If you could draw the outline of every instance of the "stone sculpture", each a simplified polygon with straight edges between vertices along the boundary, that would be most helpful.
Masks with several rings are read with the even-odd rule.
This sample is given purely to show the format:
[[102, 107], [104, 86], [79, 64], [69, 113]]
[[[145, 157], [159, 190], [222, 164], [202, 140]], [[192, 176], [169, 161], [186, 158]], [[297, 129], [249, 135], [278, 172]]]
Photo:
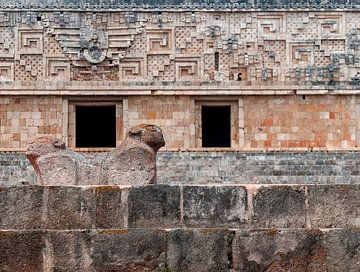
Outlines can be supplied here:
[[38, 183], [44, 185], [82, 185], [105, 184], [138, 185], [136, 184], [150, 184], [156, 182], [156, 154], [159, 149], [165, 145], [162, 131], [159, 127], [154, 125], [143, 124], [130, 128], [123, 143], [113, 150], [107, 153], [92, 157], [77, 153], [67, 148], [61, 140], [48, 137], [39, 137], [30, 144], [27, 150], [26, 155], [33, 167], [36, 173]]

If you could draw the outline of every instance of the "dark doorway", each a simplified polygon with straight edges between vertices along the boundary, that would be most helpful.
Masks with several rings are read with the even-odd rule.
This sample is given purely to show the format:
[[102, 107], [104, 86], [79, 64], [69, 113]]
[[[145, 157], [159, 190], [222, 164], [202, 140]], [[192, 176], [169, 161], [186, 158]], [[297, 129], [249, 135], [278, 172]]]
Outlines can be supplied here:
[[202, 147], [231, 147], [231, 119], [230, 114], [231, 106], [202, 106]]
[[116, 147], [116, 109], [115, 105], [113, 106], [76, 106], [76, 147]]

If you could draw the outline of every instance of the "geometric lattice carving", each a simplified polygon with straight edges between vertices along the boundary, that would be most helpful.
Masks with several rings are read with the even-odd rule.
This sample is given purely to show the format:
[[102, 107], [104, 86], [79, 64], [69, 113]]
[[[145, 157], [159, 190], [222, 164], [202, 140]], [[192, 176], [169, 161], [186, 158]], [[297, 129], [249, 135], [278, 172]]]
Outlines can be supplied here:
[[14, 79], [14, 64], [11, 62], [0, 62], [0, 81], [13, 81]]
[[200, 58], [192, 57], [176, 57], [175, 61], [176, 77], [177, 79], [182, 80], [192, 80], [198, 78], [200, 75], [200, 62], [199, 64]]
[[45, 75], [44, 75], [46, 79], [57, 81], [69, 81], [70, 79], [70, 65], [67, 58], [58, 57], [54, 56], [55, 57], [46, 57], [45, 64]]
[[173, 40], [172, 30], [166, 30], [160, 29], [162, 30], [149, 30], [145, 33], [147, 33], [147, 45], [148, 53], [155, 54], [159, 54], [170, 53], [173, 49]]
[[[9, 69], [8, 63], [13, 63], [14, 80], [60, 80], [82, 81], [105, 80], [149, 80], [173, 82], [177, 80], [230, 81], [238, 81], [242, 85], [253, 80], [260, 84], [266, 80], [301, 83], [299, 81], [314, 82], [341, 81], [354, 77], [348, 74], [350, 67], [360, 67], [360, 13], [340, 11], [314, 11], [241, 12], [233, 13], [226, 11], [209, 12], [205, 11], [154, 14], [143, 11], [92, 12], [66, 11], [61, 12], [45, 10], [13, 13], [0, 13], [0, 62], [4, 60], [3, 75]], [[246, 76], [239, 70], [242, 66], [246, 71]], [[357, 80], [353, 80], [352, 85], [360, 86]]]
[[321, 34], [325, 35], [330, 34], [339, 34], [342, 30], [342, 24], [341, 20], [342, 16], [329, 14], [322, 14], [317, 16], [319, 23], [318, 25], [319, 27], [318, 31], [319, 35]]
[[120, 61], [119, 68], [119, 79], [122, 80], [139, 80], [143, 78], [146, 73], [144, 70], [145, 69], [144, 65], [143, 58], [125, 58]]
[[43, 30], [37, 29], [19, 29], [17, 33], [17, 41], [16, 46], [17, 44], [16, 52], [17, 50], [17, 59], [19, 59], [19, 55], [24, 54], [32, 54], [30, 55], [39, 54], [43, 54]]
[[296, 43], [292, 44], [289, 44], [289, 50], [290, 54], [287, 55], [291, 58], [289, 63], [295, 65], [302, 67], [309, 65], [313, 65], [314, 63], [314, 47], [312, 43], [311, 44], [307, 43]]
[[260, 35], [278, 34], [282, 32], [283, 30], [283, 17], [279, 15], [258, 15], [258, 30]]

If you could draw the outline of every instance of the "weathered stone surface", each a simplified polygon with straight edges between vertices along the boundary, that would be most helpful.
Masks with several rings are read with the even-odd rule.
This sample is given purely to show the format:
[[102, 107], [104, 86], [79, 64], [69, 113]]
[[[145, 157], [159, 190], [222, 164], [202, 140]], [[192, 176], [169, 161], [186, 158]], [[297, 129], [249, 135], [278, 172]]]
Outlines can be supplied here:
[[132, 185], [156, 183], [156, 153], [165, 143], [161, 129], [154, 125], [139, 125], [130, 128], [123, 143], [105, 156], [91, 159], [66, 148], [65, 144], [61, 140], [45, 137], [41, 137], [33, 141], [29, 146], [26, 155], [33, 166], [37, 176], [38, 183], [44, 185], [75, 185], [98, 184], [132, 184]]
[[45, 246], [44, 235], [43, 231], [0, 231], [0, 271], [5, 272], [35, 272], [44, 271], [45, 266], [43, 256], [44, 253], [43, 250]]
[[328, 186], [308, 186], [308, 203], [309, 207], [308, 216], [312, 228], [331, 228], [354, 227], [360, 227], [360, 185], [330, 185]]
[[44, 188], [39, 186], [16, 186], [12, 187], [4, 187], [0, 188], [0, 229], [38, 229], [43, 228], [45, 224], [44, 203]]
[[268, 272], [282, 271], [301, 272], [326, 272], [326, 251], [322, 244], [322, 232], [318, 230], [282, 230], [270, 229], [261, 231], [238, 231], [234, 239], [233, 246], [233, 253], [234, 271], [251, 272], [265, 271]]
[[189, 230], [180, 229], [176, 230], [170, 231], [168, 235], [168, 249], [167, 253], [168, 265], [170, 271], [189, 272], [195, 271], [200, 272], [212, 272], [229, 271], [231, 263], [231, 243], [233, 236], [233, 231], [217, 229]]
[[[359, 152], [338, 152], [334, 151], [324, 152], [264, 152], [260, 153], [254, 152], [202, 152], [198, 151], [184, 152], [162, 152], [157, 153], [157, 183], [174, 185], [205, 184], [217, 183], [224, 184], [242, 184], [246, 183], [265, 184], [334, 184], [355, 184], [360, 182], [360, 173], [359, 169], [360, 161]], [[0, 185], [36, 184], [34, 170], [23, 154], [17, 153], [0, 153]], [[93, 157], [102, 156], [102, 153], [91, 153]], [[211, 171], [207, 171], [209, 166], [211, 164]]]
[[52, 186], [47, 188], [47, 228], [52, 229], [89, 229], [93, 228], [95, 215], [95, 195], [93, 190], [85, 188], [79, 187], [61, 186], [63, 187]]
[[95, 224], [96, 228], [105, 229], [121, 229], [127, 227], [127, 201], [128, 189], [116, 186], [101, 186], [93, 188], [95, 192], [96, 212]]
[[140, 125], [130, 128], [123, 143], [108, 154], [102, 164], [102, 170], [101, 181], [106, 184], [129, 184], [134, 185], [154, 183], [156, 182], [156, 154], [159, 149], [165, 145], [165, 143], [161, 129], [157, 126], [153, 125]]
[[252, 226], [259, 228], [301, 228], [305, 227], [306, 210], [305, 203], [305, 189], [301, 186], [271, 186], [269, 187], [261, 187], [258, 189], [253, 197], [253, 207]]
[[333, 1], [327, 0], [320, 2], [307, 0], [299, 2], [294, 2], [286, 0], [270, 1], [263, 0], [255, 1], [246, 0], [238, 1], [221, 0], [217, 1], [213, 0], [195, 0], [185, 1], [163, 0], [154, 2], [149, 0], [142, 1], [138, 0], [127, 1], [125, 0], [114, 0], [110, 2], [105, 2], [98, 0], [59, 0], [55, 2], [49, 0], [37, 1], [29, 1], [21, 0], [14, 2], [9, 2], [5, 0], [0, 0], [0, 7], [9, 8], [17, 7], [24, 8], [35, 8], [39, 7], [52, 9], [55, 8], [75, 8], [79, 9], [84, 7], [97, 10], [112, 8], [124, 8], [131, 4], [132, 7], [143, 8], [155, 7], [158, 8], [181, 8], [186, 10], [200, 7], [204, 9], [209, 8], [226, 9], [232, 8], [247, 9], [260, 8], [265, 9], [276, 9], [293, 8], [291, 9], [304, 8], [322, 8], [331, 9], [347, 7], [348, 8], [357, 7], [357, 1], [345, 2], [337, 0]]
[[179, 227], [181, 218], [180, 209], [180, 189], [178, 186], [160, 185], [152, 185], [150, 186], [133, 187], [129, 189], [128, 202], [128, 215], [129, 213], [128, 223], [130, 228], [146, 228], [157, 227], [162, 228]]
[[247, 205], [247, 192], [245, 187], [235, 186], [185, 186], [183, 189], [184, 217], [184, 223], [186, 227], [196, 227], [200, 228], [213, 227], [240, 227], [245, 221]]
[[38, 184], [49, 185], [69, 185], [78, 183], [77, 174], [77, 161], [81, 159], [81, 156], [70, 150], [66, 149], [65, 143], [60, 140], [46, 137], [39, 137], [30, 144], [27, 150], [26, 155], [33, 166], [37, 176], [37, 180]]
[[158, 271], [166, 271], [166, 251], [167, 247], [166, 242], [166, 235], [165, 231], [157, 230], [149, 230], [134, 229], [130, 230], [108, 230], [93, 232], [91, 236], [92, 252], [91, 256], [93, 261], [94, 269], [99, 272], [116, 271], [128, 272], [133, 271], [143, 272]]
[[[242, 183], [269, 184], [267, 183], [305, 184], [314, 184], [318, 183], [325, 184], [336, 184], [350, 183], [354, 184], [358, 183], [360, 172], [358, 169], [359, 159], [359, 152], [279, 152], [268, 152], [264, 153], [252, 152], [205, 152], [194, 151], [190, 152], [158, 152], [157, 159], [158, 183], [171, 184], [198, 184], [221, 183], [227, 184]], [[13, 177], [11, 176], [13, 172], [23, 181], [33, 182], [33, 176], [29, 175], [30, 171], [28, 163], [24, 162], [22, 155], [17, 155], [4, 153], [0, 153], [0, 181], [7, 184], [15, 182]], [[98, 160], [102, 161], [104, 154], [98, 153], [95, 157], [99, 157]]]
[[340, 229], [334, 230], [325, 231], [324, 236], [325, 236], [325, 240], [324, 244], [326, 249], [327, 272], [340, 272], [344, 271], [349, 272], [358, 272], [360, 265], [360, 234], [359, 229]]
[[92, 261], [90, 254], [91, 248], [91, 241], [89, 231], [76, 231], [71, 230], [67, 231], [51, 231], [47, 233], [47, 251], [49, 255], [49, 259], [51, 260], [48, 264], [50, 271], [64, 272], [73, 271], [85, 271], [90, 272], [94, 271]]

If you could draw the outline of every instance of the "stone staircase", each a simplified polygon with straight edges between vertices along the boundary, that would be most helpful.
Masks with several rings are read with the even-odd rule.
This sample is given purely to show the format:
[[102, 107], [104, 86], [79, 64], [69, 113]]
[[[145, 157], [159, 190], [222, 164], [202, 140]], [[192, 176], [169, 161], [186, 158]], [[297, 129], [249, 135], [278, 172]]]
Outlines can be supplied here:
[[126, 186], [4, 186], [0, 187], [0, 271], [153, 271], [167, 272], [172, 271], [242, 271], [249, 272], [268, 271], [310, 272], [331, 271], [360, 271], [360, 185], [152, 185], [132, 187]]

